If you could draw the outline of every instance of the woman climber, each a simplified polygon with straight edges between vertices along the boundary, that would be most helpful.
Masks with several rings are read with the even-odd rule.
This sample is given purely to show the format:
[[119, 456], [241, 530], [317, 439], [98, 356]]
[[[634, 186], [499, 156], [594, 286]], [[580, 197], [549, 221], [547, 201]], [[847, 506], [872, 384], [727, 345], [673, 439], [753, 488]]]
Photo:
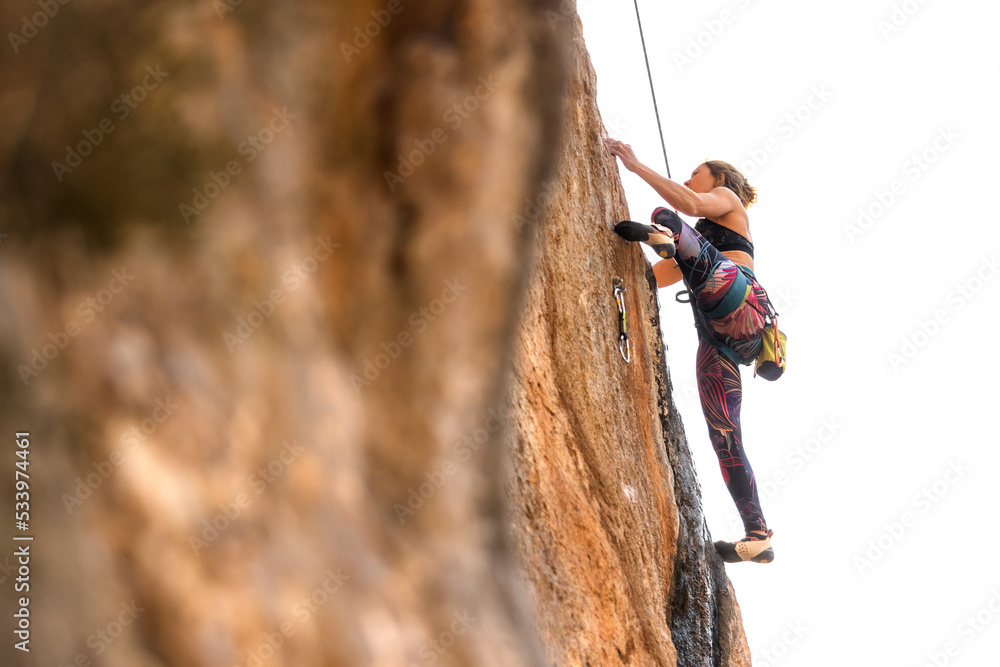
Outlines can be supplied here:
[[753, 274], [753, 248], [746, 209], [756, 200], [756, 192], [737, 169], [724, 161], [708, 161], [698, 166], [683, 185], [658, 174], [640, 162], [629, 145], [611, 138], [606, 142], [611, 153], [620, 159], [624, 167], [642, 178], [678, 212], [701, 218], [693, 229], [673, 211], [661, 207], [652, 212], [652, 226], [624, 220], [614, 230], [626, 240], [645, 242], [663, 259], [653, 266], [658, 287], [665, 287], [683, 279], [691, 292], [699, 336], [696, 367], [699, 396], [713, 446], [719, 459], [722, 475], [744, 525], [746, 536], [737, 542], [716, 541], [714, 546], [726, 562], [771, 562], [773, 555], [769, 537], [774, 533], [767, 528], [759, 501], [754, 474], [744, 452], [740, 421], [742, 393], [739, 365], [751, 363], [761, 350], [761, 333], [771, 304]]

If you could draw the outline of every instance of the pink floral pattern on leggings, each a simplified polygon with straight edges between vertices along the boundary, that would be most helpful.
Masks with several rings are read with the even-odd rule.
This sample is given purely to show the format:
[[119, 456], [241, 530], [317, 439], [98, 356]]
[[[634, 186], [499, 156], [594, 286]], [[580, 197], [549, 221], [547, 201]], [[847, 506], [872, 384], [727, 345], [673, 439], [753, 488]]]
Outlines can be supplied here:
[[[753, 471], [744, 450], [740, 417], [742, 390], [740, 371], [735, 362], [702, 338], [697, 352], [697, 376], [700, 400], [713, 447], [718, 457], [723, 478], [747, 531], [766, 529]], [[755, 279], [750, 279], [750, 290], [746, 302], [731, 314], [721, 319], [711, 319], [704, 314], [717, 306], [732, 287], [739, 268], [685, 222], [676, 240], [676, 260], [690, 288], [694, 292], [696, 304], [705, 325], [715, 331], [717, 340], [729, 346], [744, 364], [756, 358], [761, 346], [761, 332], [767, 307], [766, 294]]]

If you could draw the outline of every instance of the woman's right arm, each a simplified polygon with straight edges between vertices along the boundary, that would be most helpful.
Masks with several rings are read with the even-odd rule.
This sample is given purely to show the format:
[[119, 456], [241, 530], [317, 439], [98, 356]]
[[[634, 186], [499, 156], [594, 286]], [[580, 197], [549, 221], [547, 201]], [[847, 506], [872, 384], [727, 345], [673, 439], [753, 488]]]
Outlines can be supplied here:
[[654, 274], [656, 278], [658, 288], [662, 288], [676, 283], [682, 279], [682, 274], [680, 269], [674, 259], [664, 259], [653, 265]]

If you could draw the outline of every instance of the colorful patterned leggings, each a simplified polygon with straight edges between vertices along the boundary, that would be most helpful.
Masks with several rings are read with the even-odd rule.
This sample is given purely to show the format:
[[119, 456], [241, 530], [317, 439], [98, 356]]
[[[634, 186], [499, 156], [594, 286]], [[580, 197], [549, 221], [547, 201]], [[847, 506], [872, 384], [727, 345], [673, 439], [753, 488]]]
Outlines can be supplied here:
[[[697, 378], [701, 403], [713, 447], [719, 459], [722, 476], [735, 504], [747, 532], [753, 530], [766, 531], [753, 471], [744, 451], [740, 419], [742, 392], [740, 370], [735, 362], [702, 338], [697, 353]], [[738, 267], [686, 223], [682, 223], [680, 231], [676, 236], [677, 253], [675, 259], [695, 296], [697, 308], [703, 312], [711, 310], [719, 303], [733, 283]], [[747, 303], [722, 320], [703, 319], [745, 360], [755, 358], [760, 348], [760, 333], [765, 321], [754, 306], [767, 313], [766, 295], [754, 279]]]

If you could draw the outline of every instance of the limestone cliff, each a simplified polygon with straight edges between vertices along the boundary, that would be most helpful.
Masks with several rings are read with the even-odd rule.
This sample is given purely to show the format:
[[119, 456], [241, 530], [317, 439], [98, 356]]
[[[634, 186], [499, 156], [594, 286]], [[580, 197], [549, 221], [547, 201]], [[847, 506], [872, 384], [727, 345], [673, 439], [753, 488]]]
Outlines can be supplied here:
[[[9, 624], [20, 605], [3, 552], [0, 665], [345, 667], [748, 664], [737, 608], [724, 573], [709, 551], [693, 472], [669, 392], [648, 265], [608, 230], [626, 211], [614, 166], [601, 146], [593, 80], [572, 3], [522, 0], [300, 0], [276, 3], [112, 0], [76, 4], [15, 0], [0, 7], [13, 55], [0, 60], [5, 131], [0, 141], [0, 408], [6, 460], [13, 461], [14, 432], [30, 432], [31, 654], [13, 649]], [[611, 275], [625, 280], [633, 362], [619, 358]], [[2, 475], [0, 513], [14, 513], [13, 474]]]
[[[574, 65], [566, 92], [565, 129], [557, 172], [546, 185], [547, 195], [534, 234], [534, 261], [515, 349], [515, 365], [510, 384], [513, 464], [508, 485], [518, 553], [528, 578], [548, 654], [557, 665], [750, 665], [749, 654], [732, 588], [707, 534], [698, 485], [680, 420], [673, 404], [658, 319], [655, 278], [638, 245], [624, 243], [611, 229], [617, 221], [630, 218], [614, 160], [603, 147], [605, 134], [596, 104], [595, 79], [578, 26], [574, 31]], [[619, 350], [619, 322], [612, 282], [615, 277], [623, 279], [631, 362], [627, 364]]]

